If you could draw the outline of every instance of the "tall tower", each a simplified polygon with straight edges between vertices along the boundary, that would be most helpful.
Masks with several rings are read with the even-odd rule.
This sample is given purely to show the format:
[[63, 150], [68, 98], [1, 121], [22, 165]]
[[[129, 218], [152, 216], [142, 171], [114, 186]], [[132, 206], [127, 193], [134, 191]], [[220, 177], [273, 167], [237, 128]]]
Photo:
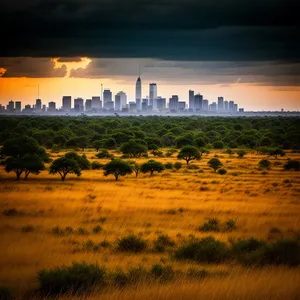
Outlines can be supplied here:
[[140, 66], [139, 69], [139, 77], [137, 78], [136, 85], [136, 108], [138, 111], [141, 110], [142, 91], [142, 84], [140, 76]]
[[150, 83], [149, 88], [149, 93], [150, 107], [151, 105], [154, 109], [155, 104], [154, 102], [156, 101], [157, 95], [157, 87], [156, 83]]

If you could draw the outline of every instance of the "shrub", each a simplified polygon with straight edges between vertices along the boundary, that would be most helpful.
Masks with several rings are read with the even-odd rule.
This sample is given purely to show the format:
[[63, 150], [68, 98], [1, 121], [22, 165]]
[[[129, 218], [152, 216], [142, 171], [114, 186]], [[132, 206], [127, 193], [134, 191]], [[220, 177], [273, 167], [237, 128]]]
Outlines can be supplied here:
[[73, 228], [70, 226], [66, 226], [68, 227], [65, 227], [64, 231], [67, 233], [72, 233], [73, 232]]
[[17, 216], [24, 215], [24, 212], [20, 210], [14, 209], [16, 208], [12, 208], [10, 209], [4, 209], [3, 214], [3, 215], [8, 216]]
[[254, 238], [250, 238], [248, 239], [240, 239], [236, 242], [233, 244], [232, 249], [233, 253], [238, 255], [243, 253], [255, 251], [263, 247], [265, 247], [265, 242], [261, 240], [258, 240]]
[[284, 169], [287, 170], [292, 170], [299, 171], [300, 169], [300, 162], [296, 160], [288, 160], [283, 166]]
[[267, 246], [264, 255], [265, 263], [268, 264], [283, 265], [292, 266], [296, 266], [300, 265], [300, 245], [299, 241], [290, 239], [281, 239]]
[[128, 284], [129, 283], [129, 279], [128, 274], [124, 272], [121, 270], [117, 270], [111, 274], [112, 282], [117, 286], [122, 287]]
[[100, 243], [99, 245], [104, 248], [106, 248], [110, 246], [110, 243], [107, 241], [105, 240], [101, 242]]
[[152, 267], [150, 272], [152, 276], [156, 279], [158, 279], [161, 281], [167, 281], [172, 280], [174, 276], [174, 272], [172, 268], [172, 266], [164, 266], [160, 264], [154, 264]]
[[237, 228], [236, 224], [236, 220], [232, 219], [229, 220], [224, 223], [225, 228], [223, 229], [226, 231], [232, 231], [236, 229]]
[[173, 164], [170, 162], [168, 162], [164, 164], [165, 169], [172, 169], [173, 168]]
[[175, 162], [174, 164], [174, 168], [177, 170], [181, 169], [182, 167], [182, 163], [180, 162]]
[[209, 231], [213, 231], [217, 232], [220, 231], [220, 224], [218, 220], [219, 219], [213, 218], [209, 218], [203, 225], [199, 227], [199, 230], [205, 232]]
[[166, 247], [172, 247], [176, 244], [175, 243], [168, 235], [159, 235], [157, 239], [153, 242], [153, 250], [157, 252], [164, 252]]
[[114, 156], [110, 154], [108, 150], [104, 149], [100, 150], [96, 155], [96, 157], [100, 159], [107, 158], [111, 158]]
[[0, 286], [0, 300], [9, 300], [13, 299], [10, 289], [6, 287]]
[[215, 141], [213, 144], [213, 148], [218, 149], [223, 149], [224, 147], [224, 143], [221, 141]]
[[269, 169], [271, 165], [270, 161], [265, 159], [261, 160], [260, 160], [258, 164], [260, 168], [262, 168]]
[[175, 255], [176, 259], [189, 259], [194, 260], [198, 262], [206, 262], [210, 263], [223, 261], [227, 258], [229, 253], [225, 243], [215, 240], [215, 238], [210, 236], [205, 238], [199, 239], [192, 239], [182, 245], [176, 250]]
[[221, 175], [225, 175], [227, 172], [227, 170], [223, 168], [222, 168], [218, 170], [218, 173]]
[[119, 250], [125, 252], [132, 252], [136, 253], [144, 251], [146, 249], [147, 245], [146, 241], [141, 238], [132, 234], [128, 236], [121, 238], [117, 241], [118, 247]]
[[74, 294], [79, 292], [83, 292], [87, 291], [94, 286], [97, 285], [103, 286], [105, 284], [106, 274], [105, 270], [97, 265], [93, 264], [88, 264], [84, 262], [78, 263], [74, 263], [70, 266], [63, 266], [48, 270], [44, 270], [40, 271], [38, 275], [38, 279], [40, 284], [40, 289], [44, 294], [51, 295], [55, 295], [68, 292], [72, 292]]
[[102, 169], [104, 165], [96, 161], [93, 161], [91, 164], [92, 171], [93, 170], [98, 170]]
[[52, 228], [52, 233], [55, 235], [59, 235], [60, 236], [64, 235], [64, 230], [58, 226], [54, 226], [56, 227]]
[[200, 168], [196, 165], [192, 164], [191, 165], [187, 165], [186, 168], [189, 170], [195, 170]]
[[162, 151], [160, 150], [154, 150], [150, 152], [152, 153], [151, 154], [154, 156], [160, 157], [164, 157], [164, 155]]
[[98, 233], [102, 231], [102, 227], [99, 225], [95, 226], [93, 229], [93, 233]]
[[212, 168], [216, 173], [216, 170], [220, 168], [221, 166], [222, 168], [223, 163], [222, 165], [221, 161], [216, 157], [213, 158], [208, 161], [208, 164], [211, 169]]
[[89, 234], [88, 230], [82, 227], [79, 227], [77, 230], [77, 234], [82, 235], [88, 235]]

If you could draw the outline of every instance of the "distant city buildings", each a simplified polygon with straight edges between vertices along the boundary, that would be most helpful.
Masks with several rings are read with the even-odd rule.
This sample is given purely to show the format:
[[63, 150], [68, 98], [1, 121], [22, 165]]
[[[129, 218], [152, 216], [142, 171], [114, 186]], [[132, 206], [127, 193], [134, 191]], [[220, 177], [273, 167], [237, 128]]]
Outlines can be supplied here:
[[54, 114], [68, 114], [72, 113], [79, 114], [90, 114], [118, 112], [119, 113], [135, 113], [154, 114], [158, 113], [203, 114], [233, 114], [244, 113], [244, 109], [239, 107], [233, 100], [225, 100], [223, 96], [217, 97], [216, 101], [209, 103], [209, 99], [203, 99], [203, 95], [192, 90], [188, 90], [188, 102], [179, 99], [179, 95], [172, 95], [168, 100], [164, 97], [158, 96], [156, 83], [149, 83], [149, 94], [143, 99], [142, 90], [142, 80], [140, 76], [136, 79], [135, 90], [135, 99], [129, 99], [124, 91], [117, 92], [114, 96], [111, 90], [107, 87], [102, 93], [102, 84], [101, 87], [101, 95], [94, 95], [87, 99], [80, 97], [74, 98], [73, 107], [72, 106], [72, 96], [62, 96], [62, 107], [57, 107], [55, 101], [49, 102], [47, 107], [40, 98], [36, 99], [34, 105], [25, 105], [23, 110], [21, 101], [9, 101], [7, 106], [0, 105], [0, 113], [26, 113], [43, 114], [47, 113]]

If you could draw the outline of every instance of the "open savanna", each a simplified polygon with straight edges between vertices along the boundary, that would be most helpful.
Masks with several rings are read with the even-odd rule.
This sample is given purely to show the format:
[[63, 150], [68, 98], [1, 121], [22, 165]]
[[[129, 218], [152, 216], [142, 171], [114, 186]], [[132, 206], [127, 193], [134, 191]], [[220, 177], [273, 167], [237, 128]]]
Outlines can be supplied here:
[[[167, 234], [177, 245], [190, 236], [201, 237], [212, 235], [219, 240], [226, 241], [246, 237], [253, 237], [271, 241], [281, 237], [300, 237], [300, 174], [294, 171], [283, 171], [282, 165], [288, 158], [299, 159], [300, 154], [288, 152], [286, 156], [277, 159], [267, 158], [273, 163], [269, 170], [258, 170], [258, 163], [264, 156], [250, 152], [242, 159], [217, 151], [212, 151], [209, 155], [204, 154], [201, 159], [190, 163], [200, 168], [187, 170], [185, 162], [180, 170], [166, 170], [151, 177], [147, 174], [140, 174], [136, 179], [134, 174], [121, 177], [119, 181], [115, 181], [113, 176], [104, 177], [102, 170], [97, 171], [93, 170], [83, 171], [81, 176], [68, 175], [65, 182], [61, 181], [59, 175], [49, 175], [46, 170], [37, 176], [30, 174], [28, 179], [17, 182], [13, 173], [7, 174], [1, 166], [0, 173], [0, 234], [1, 238], [0, 257], [0, 285], [10, 287], [17, 296], [22, 299], [30, 298], [28, 292], [38, 288], [37, 274], [41, 270], [81, 261], [96, 263], [110, 270], [121, 269], [125, 270], [131, 267], [142, 266], [149, 269], [154, 264], [158, 263], [170, 265], [176, 270], [185, 272], [189, 267], [204, 268], [211, 274], [204, 279], [191, 281], [184, 277], [166, 284], [143, 284], [122, 289], [117, 288], [103, 292], [97, 290], [85, 297], [95, 299], [300, 299], [300, 269], [280, 267], [248, 268], [234, 262], [226, 264], [202, 264], [193, 262], [176, 260], [168, 251], [161, 253], [155, 253], [150, 249], [154, 239], [161, 234]], [[148, 249], [138, 254], [123, 253], [116, 250], [116, 240], [131, 233], [139, 235], [148, 242]], [[231, 232], [200, 232], [199, 228], [207, 218], [216, 218], [222, 223], [232, 219], [236, 220], [237, 228]], [[219, 175], [209, 168], [206, 162], [216, 154], [228, 172], [224, 175]], [[96, 243], [109, 242], [109, 246], [93, 251], [83, 247], [89, 239]], [[62, 235], [53, 233], [55, 226], [63, 228], [68, 226], [74, 228], [72, 233]], [[96, 152], [88, 149], [84, 152], [90, 161], [108, 162], [108, 159], [95, 159]], [[164, 163], [178, 161], [176, 152], [173, 157], [165, 158], [149, 157]], [[2, 214], [5, 210], [14, 209], [21, 213], [10, 216]], [[103, 228], [100, 232], [94, 233], [92, 229], [99, 225]], [[63, 152], [50, 154], [53, 159], [63, 155]], [[87, 233], [79, 234], [77, 228], [86, 229]], [[146, 162], [146, 158], [134, 159], [139, 163]]]

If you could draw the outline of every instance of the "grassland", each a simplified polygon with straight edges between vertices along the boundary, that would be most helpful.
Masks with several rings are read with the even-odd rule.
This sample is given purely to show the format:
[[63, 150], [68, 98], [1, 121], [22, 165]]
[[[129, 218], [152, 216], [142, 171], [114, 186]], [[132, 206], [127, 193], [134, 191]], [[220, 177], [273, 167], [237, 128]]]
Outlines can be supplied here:
[[[205, 268], [212, 275], [202, 280], [189, 280], [182, 278], [170, 283], [161, 285], [147, 285], [143, 284], [123, 290], [115, 289], [104, 292], [94, 291], [88, 298], [98, 299], [101, 292], [101, 299], [300, 299], [300, 269], [280, 267], [260, 268], [247, 268], [235, 263], [221, 264], [197, 264], [185, 261], [177, 261], [168, 252], [156, 253], [149, 250], [136, 254], [127, 254], [116, 251], [116, 240], [131, 233], [142, 236], [150, 245], [159, 234], [167, 234], [178, 244], [185, 238], [190, 236], [201, 237], [212, 235], [225, 242], [242, 237], [254, 237], [269, 240], [275, 240], [280, 237], [300, 237], [300, 175], [296, 172], [283, 170], [282, 165], [288, 157], [298, 159], [300, 154], [288, 153], [285, 158], [271, 159], [272, 167], [268, 171], [258, 170], [257, 164], [263, 156], [249, 152], [242, 160], [216, 150], [191, 164], [200, 168], [187, 170], [185, 164], [181, 170], [166, 170], [162, 173], [152, 176], [141, 174], [136, 179], [134, 174], [122, 178], [117, 183], [113, 177], [104, 177], [102, 170], [83, 171], [81, 177], [69, 175], [64, 183], [58, 176], [49, 175], [46, 170], [37, 176], [32, 175], [25, 181], [16, 182], [13, 174], [7, 174], [0, 168], [0, 233], [1, 237], [0, 258], [0, 285], [10, 287], [19, 298], [26, 298], [26, 293], [38, 287], [37, 274], [40, 270], [78, 261], [96, 263], [109, 269], [124, 269], [139, 265], [148, 268], [157, 263], [172, 265], [175, 270], [184, 271], [191, 267]], [[237, 229], [231, 232], [201, 232], [197, 229], [208, 218], [216, 218], [223, 222], [232, 219], [236, 220]], [[223, 176], [215, 173], [206, 164], [216, 153], [229, 173]], [[92, 251], [84, 246], [88, 240], [98, 243], [105, 241], [109, 242], [109, 246]], [[66, 234], [58, 234], [52, 231], [57, 226], [61, 228], [72, 227], [73, 232]], [[91, 149], [84, 152], [91, 161], [96, 160], [104, 164], [107, 160], [93, 159], [96, 153]], [[164, 163], [177, 161], [175, 156], [170, 158], [153, 158]], [[3, 215], [2, 211], [16, 209], [17, 213], [10, 216]], [[95, 234], [92, 229], [99, 225], [103, 229]], [[52, 153], [52, 159], [63, 154]], [[141, 164], [146, 159], [137, 159]]]

